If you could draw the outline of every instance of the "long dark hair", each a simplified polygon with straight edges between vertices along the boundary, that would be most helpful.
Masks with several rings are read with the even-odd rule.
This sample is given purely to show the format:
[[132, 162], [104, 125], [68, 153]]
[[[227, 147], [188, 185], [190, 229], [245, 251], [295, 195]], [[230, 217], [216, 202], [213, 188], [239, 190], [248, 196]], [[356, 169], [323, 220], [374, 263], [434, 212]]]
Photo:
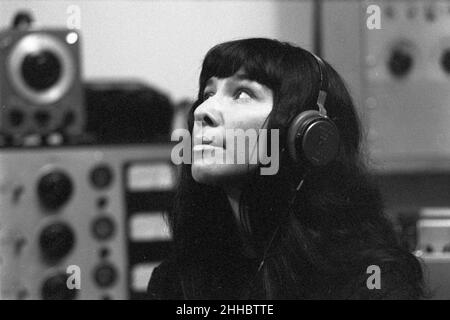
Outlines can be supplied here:
[[[338, 127], [342, 139], [337, 159], [324, 168], [309, 168], [293, 163], [285, 149], [286, 131], [292, 119], [301, 112], [315, 107], [319, 88], [319, 75], [317, 63], [308, 51], [284, 42], [260, 38], [226, 42], [213, 47], [205, 56], [200, 77], [198, 97], [189, 114], [189, 130], [193, 128], [193, 110], [203, 102], [203, 93], [207, 80], [211, 77], [227, 78], [243, 67], [251, 79], [267, 86], [273, 91], [273, 108], [268, 119], [268, 129], [280, 129], [280, 167], [277, 175], [262, 175], [257, 171], [248, 178], [240, 202], [241, 219], [247, 230], [256, 256], [250, 257], [244, 254], [236, 222], [225, 194], [221, 188], [199, 184], [191, 177], [191, 166], [184, 163], [174, 208], [168, 217], [174, 240], [174, 256], [184, 297], [189, 299], [242, 298], [274, 299], [319, 298], [347, 298], [359, 293], [358, 289], [365, 286], [367, 277], [366, 268], [371, 265], [378, 265], [384, 274], [396, 275], [392, 278], [406, 286], [414, 299], [422, 296], [422, 268], [414, 256], [400, 247], [390, 222], [384, 214], [380, 193], [368, 174], [362, 158], [360, 123], [350, 95], [342, 79], [327, 62], [325, 71], [328, 81], [326, 108], [329, 116]], [[295, 190], [302, 178], [304, 181], [300, 191]]]

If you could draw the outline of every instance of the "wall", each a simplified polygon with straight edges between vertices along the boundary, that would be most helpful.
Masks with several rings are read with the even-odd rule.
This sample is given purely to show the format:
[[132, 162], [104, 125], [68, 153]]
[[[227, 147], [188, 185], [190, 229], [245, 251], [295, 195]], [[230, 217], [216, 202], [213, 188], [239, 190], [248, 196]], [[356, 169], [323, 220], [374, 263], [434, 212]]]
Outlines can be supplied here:
[[7, 27], [16, 10], [23, 8], [31, 9], [36, 19], [36, 26], [66, 26], [70, 15], [69, 8], [74, 5], [80, 8], [80, 23], [83, 39], [83, 74], [86, 79], [118, 77], [128, 77], [142, 79], [169, 94], [174, 101], [195, 97], [202, 59], [209, 48], [220, 42], [245, 37], [269, 37], [293, 42], [312, 50], [312, 1], [251, 1], [247, 0], [235, 1], [153, 1], [111, 0], [83, 1], [79, 0], [65, 1], [44, 1], [0, 0], [0, 27]]

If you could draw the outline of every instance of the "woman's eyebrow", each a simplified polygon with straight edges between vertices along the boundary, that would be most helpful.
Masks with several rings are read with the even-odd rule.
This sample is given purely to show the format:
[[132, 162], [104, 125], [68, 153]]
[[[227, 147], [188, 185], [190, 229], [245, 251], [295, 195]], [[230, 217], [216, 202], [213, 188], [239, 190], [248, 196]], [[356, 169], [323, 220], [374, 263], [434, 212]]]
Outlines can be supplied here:
[[258, 89], [262, 89], [262, 85], [258, 82], [256, 80], [252, 79], [246, 74], [237, 74], [230, 78], [230, 84], [235, 85], [242, 82], [248, 83], [250, 85]]
[[[226, 79], [226, 86], [228, 87], [237, 85], [242, 82], [245, 82], [255, 87], [255, 88], [259, 88], [263, 86], [260, 83], [255, 80], [250, 78], [246, 73], [238, 73]], [[214, 77], [211, 77], [206, 81], [205, 85], [205, 89], [209, 88], [215, 85], [218, 79]]]
[[205, 84], [205, 88], [209, 86], [213, 85], [214, 81], [212, 76], [211, 78], [208, 79]]

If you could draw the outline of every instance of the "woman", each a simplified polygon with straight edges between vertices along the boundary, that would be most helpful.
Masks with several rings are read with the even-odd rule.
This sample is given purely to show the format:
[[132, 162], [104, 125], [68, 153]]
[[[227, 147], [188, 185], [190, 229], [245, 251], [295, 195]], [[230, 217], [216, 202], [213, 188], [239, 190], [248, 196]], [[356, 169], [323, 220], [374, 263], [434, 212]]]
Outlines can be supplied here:
[[[154, 271], [148, 287], [149, 298], [156, 299], [415, 299], [423, 296], [421, 266], [414, 256], [400, 247], [391, 225], [384, 214], [379, 192], [369, 179], [360, 151], [361, 131], [354, 105], [342, 79], [331, 66], [325, 63], [321, 68], [317, 58], [306, 50], [275, 40], [257, 38], [227, 42], [213, 47], [205, 57], [200, 77], [198, 97], [190, 113], [189, 129], [194, 138], [193, 163], [183, 165], [181, 179], [174, 207], [168, 218], [173, 236], [173, 254]], [[340, 142], [337, 146], [337, 154], [325, 165], [315, 166], [302, 159], [296, 159], [289, 144], [289, 129], [297, 115], [309, 109], [316, 109], [320, 89], [327, 93], [324, 109], [336, 127]], [[271, 153], [279, 156], [279, 167], [276, 174], [260, 174], [264, 166], [249, 162], [251, 150], [247, 150], [246, 163], [230, 164], [219, 164], [207, 158], [204, 152], [213, 150], [222, 155], [236, 151], [229, 140], [217, 142], [227, 129], [261, 129], [278, 129], [279, 145]], [[377, 269], [380, 281], [373, 277]], [[266, 149], [275, 147], [267, 142]]]

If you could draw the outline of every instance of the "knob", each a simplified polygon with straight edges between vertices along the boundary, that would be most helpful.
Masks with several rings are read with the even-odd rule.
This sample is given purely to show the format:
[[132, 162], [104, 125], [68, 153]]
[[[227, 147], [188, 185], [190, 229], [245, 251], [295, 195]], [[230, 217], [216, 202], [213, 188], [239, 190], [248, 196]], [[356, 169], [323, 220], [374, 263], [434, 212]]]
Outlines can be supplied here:
[[94, 272], [94, 277], [95, 281], [98, 285], [99, 286], [103, 288], [112, 286], [116, 281], [118, 277], [118, 274], [115, 267], [111, 264], [107, 263], [103, 263], [96, 268]]
[[99, 254], [100, 258], [106, 259], [110, 254], [110, 250], [108, 248], [104, 247], [99, 250]]
[[90, 174], [90, 180], [93, 186], [98, 189], [103, 189], [107, 187], [112, 183], [113, 177], [113, 173], [110, 167], [106, 165], [100, 165], [92, 169], [92, 170]]
[[63, 223], [55, 223], [45, 227], [42, 231], [40, 235], [39, 242], [42, 252], [43, 257], [47, 260], [52, 263], [57, 261], [66, 256], [70, 251], [73, 247], [75, 242], [75, 237], [73, 232], [71, 228], [67, 225]]
[[50, 122], [51, 118], [51, 114], [48, 111], [44, 110], [39, 110], [34, 113], [34, 119], [40, 128], [41, 127], [47, 127]]
[[67, 202], [72, 194], [73, 190], [73, 185], [71, 180], [69, 176], [65, 173], [61, 171], [54, 171], [43, 176], [38, 183], [37, 191], [39, 199], [42, 205], [47, 209], [52, 211], [58, 209]]
[[413, 58], [410, 52], [407, 48], [399, 47], [393, 50], [389, 59], [388, 64], [389, 69], [395, 77], [403, 77], [407, 75], [410, 71], [413, 65]]
[[25, 119], [25, 114], [19, 109], [13, 109], [9, 112], [8, 117], [8, 119], [11, 126], [16, 128], [21, 126], [24, 123]]
[[45, 300], [72, 300], [76, 298], [78, 290], [74, 289], [68, 289], [67, 284], [68, 275], [63, 273], [58, 273], [58, 274], [50, 277], [45, 280], [42, 286], [41, 291], [42, 298]]
[[445, 244], [443, 248], [443, 252], [447, 253], [450, 252], [450, 243], [446, 243], [448, 244]]
[[114, 235], [115, 230], [115, 226], [114, 221], [110, 218], [106, 216], [96, 218], [92, 226], [92, 232], [95, 238], [99, 240], [106, 240], [110, 238]]
[[444, 71], [448, 74], [450, 74], [450, 48], [448, 48], [442, 53], [441, 60], [441, 65]]
[[105, 197], [101, 197], [97, 199], [97, 207], [101, 209], [105, 208], [107, 206], [108, 202], [108, 198]]

